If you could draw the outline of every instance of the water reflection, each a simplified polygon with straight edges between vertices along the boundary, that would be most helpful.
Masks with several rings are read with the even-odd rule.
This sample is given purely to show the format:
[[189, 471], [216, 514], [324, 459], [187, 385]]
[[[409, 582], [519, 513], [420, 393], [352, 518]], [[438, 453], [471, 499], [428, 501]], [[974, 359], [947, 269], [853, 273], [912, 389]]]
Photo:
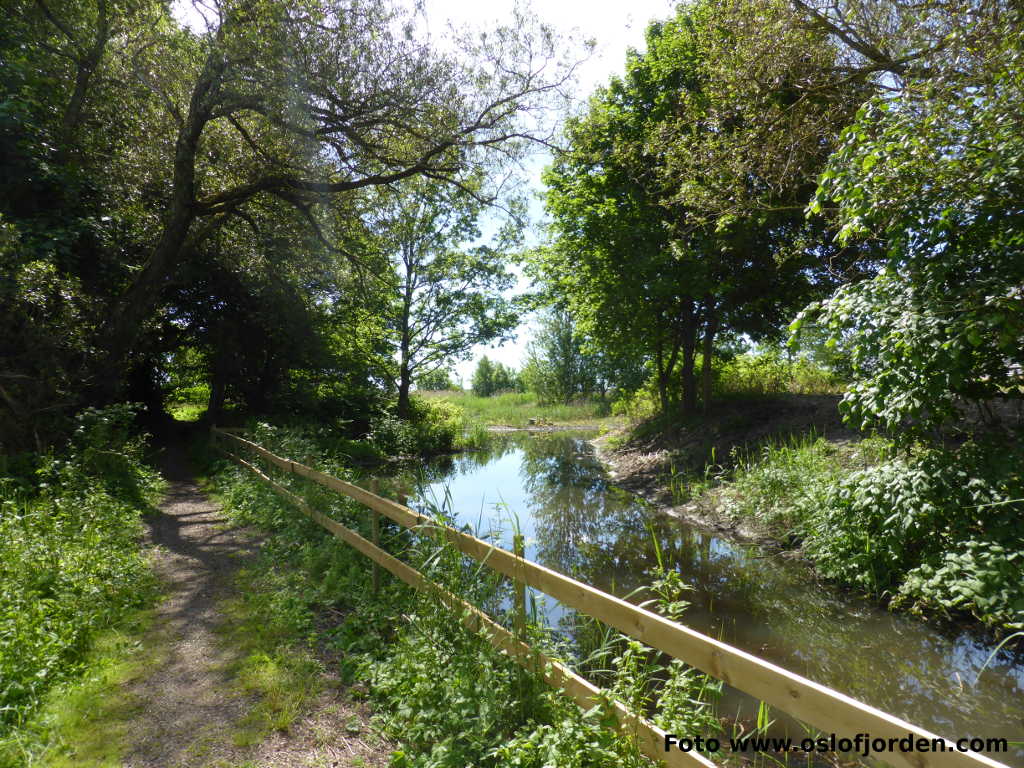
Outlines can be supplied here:
[[[514, 434], [496, 440], [488, 451], [462, 455], [432, 468], [427, 493], [443, 499], [446, 489], [458, 522], [481, 532], [503, 529], [500, 539], [509, 546], [513, 517], [526, 537], [528, 558], [623, 597], [649, 581], [657, 543], [668, 566], [678, 570], [694, 589], [686, 622], [692, 627], [943, 735], [1024, 739], [1024, 657], [1007, 649], [999, 653], [975, 683], [993, 645], [970, 632], [942, 631], [906, 616], [888, 613], [865, 601], [816, 582], [802, 564], [731, 543], [659, 514], [632, 495], [611, 486], [582, 436], [562, 434]], [[572, 619], [569, 612], [548, 598], [543, 614], [553, 627]], [[1024, 746], [1008, 755], [993, 755], [1003, 763], [1024, 767]], [[728, 703], [729, 711], [751, 703], [736, 699]]]

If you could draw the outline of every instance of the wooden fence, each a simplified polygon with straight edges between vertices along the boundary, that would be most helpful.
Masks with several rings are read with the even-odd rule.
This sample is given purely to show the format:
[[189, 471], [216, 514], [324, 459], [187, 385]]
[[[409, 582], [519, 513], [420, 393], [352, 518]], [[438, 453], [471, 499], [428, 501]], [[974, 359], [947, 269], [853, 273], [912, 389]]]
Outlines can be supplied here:
[[[545, 593], [566, 606], [593, 617], [650, 646], [707, 673], [823, 731], [850, 738], [863, 733], [874, 739], [926, 739], [945, 751], [884, 752], [884, 761], [916, 768], [1007, 768], [1002, 764], [977, 752], [959, 752], [954, 743], [912, 724], [722, 642], [448, 526], [444, 526], [410, 508], [299, 463], [278, 456], [239, 435], [213, 427], [213, 436], [226, 438], [282, 470], [299, 476], [353, 499], [405, 528], [436, 531], [457, 549], [511, 579]], [[518, 662], [539, 670], [551, 685], [562, 690], [585, 709], [594, 705], [598, 689], [563, 665], [529, 647], [470, 604], [449, 593], [363, 537], [317, 511], [243, 458], [224, 450], [232, 458], [329, 531], [416, 589], [434, 591], [451, 607], [462, 610], [466, 625], [483, 631], [493, 645], [508, 652]], [[616, 708], [622, 730], [635, 736], [644, 755], [672, 766], [714, 765], [700, 754], [664, 750], [664, 731], [617, 703]]]

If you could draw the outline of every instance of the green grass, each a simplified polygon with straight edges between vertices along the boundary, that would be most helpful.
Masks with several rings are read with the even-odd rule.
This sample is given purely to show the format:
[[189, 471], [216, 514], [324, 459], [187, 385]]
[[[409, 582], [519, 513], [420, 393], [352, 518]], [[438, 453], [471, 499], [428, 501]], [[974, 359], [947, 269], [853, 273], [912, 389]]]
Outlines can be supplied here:
[[731, 478], [718, 494], [719, 504], [729, 513], [756, 519], [776, 535], [784, 537], [807, 522], [841, 478], [882, 461], [887, 449], [886, 441], [875, 439], [836, 443], [820, 438], [811, 433], [786, 437], [771, 441], [752, 453], [733, 452]]
[[222, 607], [228, 620], [220, 629], [224, 641], [236, 656], [224, 671], [239, 691], [254, 698], [246, 714], [234, 727], [231, 737], [236, 746], [245, 747], [258, 744], [275, 731], [285, 731], [307, 711], [325, 685], [324, 668], [307, 642], [311, 629], [305, 613], [296, 613], [295, 581], [265, 564], [241, 570], [236, 579], [239, 594]]
[[419, 392], [419, 396], [428, 401], [446, 400], [463, 410], [469, 420], [491, 426], [526, 427], [533, 419], [537, 424], [565, 426], [608, 426], [618, 423], [620, 419], [610, 416], [607, 403], [596, 400], [587, 400], [566, 404], [540, 404], [532, 393], [519, 393], [509, 392], [486, 397], [475, 396], [472, 392], [455, 390], [451, 391]]
[[167, 405], [167, 411], [176, 421], [191, 422], [196, 422], [207, 412], [207, 403], [191, 402], [176, 402]]
[[75, 680], [52, 689], [32, 717], [20, 728], [0, 739], [0, 768], [120, 768], [125, 744], [124, 735], [128, 724], [138, 711], [141, 703], [127, 692], [127, 686], [161, 663], [163, 653], [160, 635], [148, 631], [153, 621], [152, 610], [131, 613], [118, 627], [98, 635], [82, 665], [80, 676]]

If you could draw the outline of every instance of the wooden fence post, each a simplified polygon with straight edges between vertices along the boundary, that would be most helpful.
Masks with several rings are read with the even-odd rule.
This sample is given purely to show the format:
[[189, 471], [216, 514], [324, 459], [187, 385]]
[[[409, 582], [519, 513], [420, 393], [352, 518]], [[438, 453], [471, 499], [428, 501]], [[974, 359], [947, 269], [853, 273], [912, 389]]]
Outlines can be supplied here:
[[[518, 578], [514, 577], [514, 626], [516, 636], [521, 640], [525, 640], [526, 630], [526, 614], [525, 583]], [[518, 533], [513, 536], [513, 551], [517, 557], [525, 559], [524, 537]]]
[[[373, 510], [371, 519], [372, 531], [372, 541], [375, 546], [380, 547], [380, 514], [377, 510]], [[381, 578], [381, 566], [375, 561], [372, 567], [372, 592], [375, 597], [379, 593]], [[375, 495], [379, 495], [379, 480], [375, 477], [371, 479], [371, 490]]]

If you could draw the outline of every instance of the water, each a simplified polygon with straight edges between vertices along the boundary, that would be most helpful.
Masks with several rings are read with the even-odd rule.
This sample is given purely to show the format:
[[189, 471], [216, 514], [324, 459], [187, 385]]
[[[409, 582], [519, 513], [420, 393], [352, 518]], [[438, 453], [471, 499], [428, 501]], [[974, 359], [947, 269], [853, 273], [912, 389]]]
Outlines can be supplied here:
[[[911, 617], [885, 611], [874, 604], [817, 582], [804, 565], [753, 547], [735, 544], [659, 513], [637, 497], [611, 486], [583, 435], [518, 433], [496, 438], [493, 449], [440, 462], [430, 468], [431, 481], [423, 494], [441, 501], [447, 492], [458, 523], [468, 525], [480, 534], [500, 529], [499, 540], [510, 549], [513, 517], [526, 540], [527, 558], [623, 597], [649, 581], [657, 541], [667, 566], [679, 571], [694, 590], [688, 597], [692, 604], [684, 620], [691, 627], [949, 738], [997, 736], [1024, 743], [1024, 653], [1004, 649], [981, 671], [996, 644], [970, 630], [941, 629]], [[729, 691], [719, 710], [745, 720], [755, 717], [756, 701]], [[566, 626], [568, 610], [548, 598], [540, 609], [551, 626]], [[1024, 744], [1017, 744], [1009, 754], [992, 754], [995, 759], [1017, 768], [1024, 768]]]

